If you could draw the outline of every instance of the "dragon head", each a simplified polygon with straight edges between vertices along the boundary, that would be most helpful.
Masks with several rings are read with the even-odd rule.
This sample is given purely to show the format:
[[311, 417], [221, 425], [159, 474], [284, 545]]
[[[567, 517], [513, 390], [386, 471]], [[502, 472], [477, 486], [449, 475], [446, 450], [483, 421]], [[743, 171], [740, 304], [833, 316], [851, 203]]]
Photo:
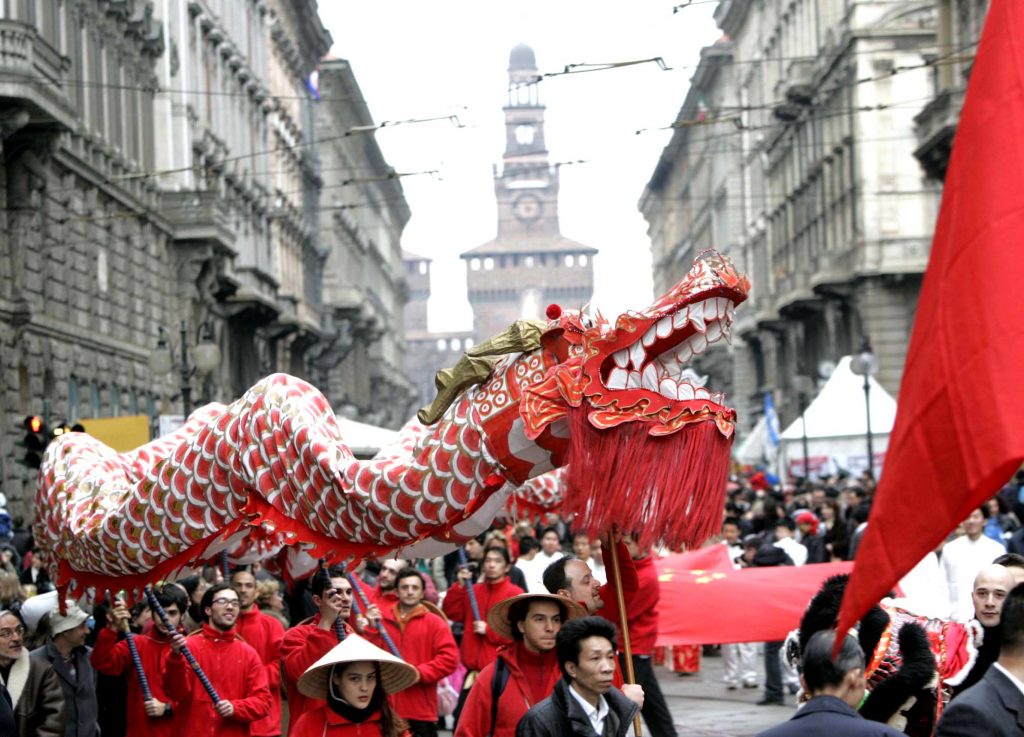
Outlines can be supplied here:
[[[567, 508], [583, 517], [583, 526], [596, 532], [615, 524], [623, 525], [622, 509], [635, 510], [634, 529], [646, 529], [649, 540], [661, 539], [670, 544], [696, 545], [717, 529], [736, 414], [719, 394], [706, 389], [687, 364], [719, 340], [728, 339], [735, 307], [746, 299], [750, 281], [738, 273], [729, 259], [713, 251], [702, 252], [684, 278], [646, 309], [621, 315], [613, 323], [569, 311], [556, 316], [540, 341], [557, 359], [542, 381], [524, 389], [520, 410], [529, 437], [536, 438], [563, 419], [568, 421], [569, 436]], [[649, 520], [675, 518], [670, 524], [649, 528]], [[712, 510], [710, 515], [696, 514], [694, 505]]]

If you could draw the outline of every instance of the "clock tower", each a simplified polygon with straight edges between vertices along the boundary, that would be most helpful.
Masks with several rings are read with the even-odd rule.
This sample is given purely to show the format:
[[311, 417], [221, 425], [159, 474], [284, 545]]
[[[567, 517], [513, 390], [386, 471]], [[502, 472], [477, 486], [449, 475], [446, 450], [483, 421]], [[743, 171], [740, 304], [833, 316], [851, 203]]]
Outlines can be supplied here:
[[494, 166], [494, 183], [498, 215], [496, 239], [461, 254], [467, 265], [468, 297], [474, 311], [474, 331], [478, 340], [486, 340], [520, 318], [542, 319], [547, 303], [556, 302], [568, 308], [579, 308], [590, 300], [593, 287], [592, 259], [597, 250], [561, 236], [558, 215], [559, 168], [550, 164], [544, 134], [544, 106], [540, 103], [537, 66], [533, 49], [521, 44], [512, 49], [510, 56], [508, 98], [505, 107], [505, 150], [500, 171]]

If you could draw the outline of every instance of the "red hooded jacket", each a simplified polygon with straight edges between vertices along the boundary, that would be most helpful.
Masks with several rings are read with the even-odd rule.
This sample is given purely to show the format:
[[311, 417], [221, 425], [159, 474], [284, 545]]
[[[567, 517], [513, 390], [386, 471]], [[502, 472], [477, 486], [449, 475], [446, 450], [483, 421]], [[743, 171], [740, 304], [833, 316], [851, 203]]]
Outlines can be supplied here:
[[[316, 701], [324, 705], [314, 710], [304, 713], [296, 722], [294, 729], [291, 733], [293, 737], [382, 737], [382, 725], [380, 719], [379, 712], [362, 723], [357, 724], [349, 722], [345, 718], [331, 710], [324, 702]], [[401, 737], [409, 737], [407, 730]]]
[[[320, 706], [325, 706], [325, 702], [307, 697], [299, 692], [296, 686], [298, 680], [306, 670], [338, 644], [337, 634], [333, 628], [326, 630], [319, 628], [320, 613], [286, 631], [281, 644], [280, 652], [290, 716], [288, 735], [292, 736], [300, 714], [315, 710]], [[346, 624], [346, 636], [354, 631]]]
[[[406, 662], [415, 666], [421, 679], [415, 684], [391, 696], [394, 712], [403, 719], [436, 722], [438, 718], [437, 683], [455, 671], [458, 665], [458, 649], [447, 622], [421, 605], [415, 608], [400, 625], [398, 616], [399, 604], [382, 608], [382, 624]], [[379, 632], [370, 630], [364, 635], [383, 650], [388, 648]]]
[[223, 718], [215, 710], [210, 697], [183, 655], [172, 652], [166, 659], [163, 681], [165, 691], [177, 704], [173, 721], [175, 735], [194, 737], [249, 737], [252, 723], [266, 716], [270, 709], [270, 695], [266, 679], [266, 672], [258, 655], [252, 647], [240, 639], [235, 628], [223, 633], [205, 623], [201, 629], [188, 637], [188, 647], [221, 699], [231, 701], [235, 711], [231, 717]]
[[252, 737], [269, 737], [281, 734], [281, 679], [280, 648], [284, 635], [284, 628], [280, 621], [260, 612], [258, 606], [254, 605], [250, 610], [241, 612], [236, 627], [241, 638], [256, 650], [265, 668], [271, 699], [271, 707], [269, 713], [263, 718], [253, 723], [251, 729]]
[[555, 649], [542, 653], [534, 653], [526, 649], [523, 643], [517, 642], [498, 651], [497, 657], [503, 658], [508, 667], [508, 678], [499, 698], [496, 723], [491, 725], [492, 703], [492, 680], [497, 663], [493, 662], [485, 667], [477, 677], [465, 703], [453, 737], [514, 737], [517, 725], [524, 714], [534, 705], [550, 695], [561, 674]]
[[128, 647], [127, 639], [118, 640], [119, 634], [108, 627], [103, 627], [98, 636], [89, 660], [98, 672], [112, 676], [124, 675], [127, 682], [126, 737], [172, 737], [174, 733], [174, 715], [177, 705], [165, 692], [162, 676], [166, 660], [172, 651], [167, 640], [154, 629], [149, 635], [135, 635], [133, 639], [153, 698], [169, 705], [173, 712], [160, 718], [152, 718], [146, 715], [143, 702], [144, 698]]
[[[511, 641], [497, 635], [488, 624], [485, 635], [476, 634], [473, 630], [473, 614], [465, 587], [459, 583], [448, 589], [441, 608], [452, 621], [461, 622], [465, 624], [461, 645], [462, 662], [471, 671], [479, 671], [494, 661], [499, 647], [510, 645]], [[488, 611], [499, 602], [525, 592], [506, 577], [496, 583], [483, 582], [473, 585], [481, 619], [486, 621]]]

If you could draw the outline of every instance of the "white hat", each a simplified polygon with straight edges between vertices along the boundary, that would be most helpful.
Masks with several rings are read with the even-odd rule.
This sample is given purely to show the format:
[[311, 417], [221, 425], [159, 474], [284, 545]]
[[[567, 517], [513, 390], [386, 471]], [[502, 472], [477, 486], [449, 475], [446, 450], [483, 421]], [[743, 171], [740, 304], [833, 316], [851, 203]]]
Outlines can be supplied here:
[[50, 612], [50, 628], [51, 636], [55, 636], [63, 632], [71, 630], [79, 626], [88, 620], [89, 615], [83, 611], [71, 600], [66, 600], [66, 614], [62, 614], [58, 605]]
[[343, 641], [333, 648], [319, 660], [307, 669], [297, 682], [298, 691], [309, 698], [325, 699], [328, 691], [328, 681], [332, 668], [335, 664], [368, 661], [378, 662], [380, 669], [380, 683], [386, 693], [391, 694], [405, 689], [418, 681], [418, 672], [414, 666], [383, 650], [356, 634], [348, 634]]
[[486, 616], [487, 622], [493, 631], [505, 639], [514, 639], [510, 615], [512, 607], [520, 602], [537, 600], [554, 602], [565, 608], [565, 621], [586, 616], [587, 612], [581, 605], [567, 597], [548, 593], [524, 593], [503, 600], [491, 607]]
[[38, 627], [38, 623], [43, 616], [54, 609], [58, 601], [58, 595], [56, 590], [33, 596], [24, 601], [20, 609], [20, 614], [26, 625], [30, 630], [35, 631]]

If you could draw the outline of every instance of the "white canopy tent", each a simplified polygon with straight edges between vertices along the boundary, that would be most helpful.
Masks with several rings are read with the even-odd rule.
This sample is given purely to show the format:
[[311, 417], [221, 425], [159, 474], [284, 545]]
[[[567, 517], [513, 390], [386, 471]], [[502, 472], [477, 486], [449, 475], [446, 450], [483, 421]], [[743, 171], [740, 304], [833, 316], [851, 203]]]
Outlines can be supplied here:
[[349, 419], [341, 415], [336, 415], [336, 419], [342, 431], [343, 440], [357, 458], [366, 459], [374, 457], [381, 449], [394, 441], [398, 436], [398, 432], [393, 430]]
[[[805, 419], [810, 475], [817, 476], [832, 473], [837, 467], [857, 474], [867, 469], [867, 418], [862, 376], [854, 374], [850, 366], [851, 356], [844, 356], [817, 396], [806, 409], [803, 418], [798, 417], [781, 434], [781, 450], [786, 475], [804, 476], [803, 436]], [[879, 474], [896, 414], [896, 401], [873, 377], [869, 377], [871, 428], [875, 476]]]
[[733, 454], [735, 460], [742, 464], [755, 465], [774, 461], [777, 448], [770, 442], [766, 417], [762, 415], [750, 432], [746, 434], [743, 440], [739, 445], [734, 447]]

